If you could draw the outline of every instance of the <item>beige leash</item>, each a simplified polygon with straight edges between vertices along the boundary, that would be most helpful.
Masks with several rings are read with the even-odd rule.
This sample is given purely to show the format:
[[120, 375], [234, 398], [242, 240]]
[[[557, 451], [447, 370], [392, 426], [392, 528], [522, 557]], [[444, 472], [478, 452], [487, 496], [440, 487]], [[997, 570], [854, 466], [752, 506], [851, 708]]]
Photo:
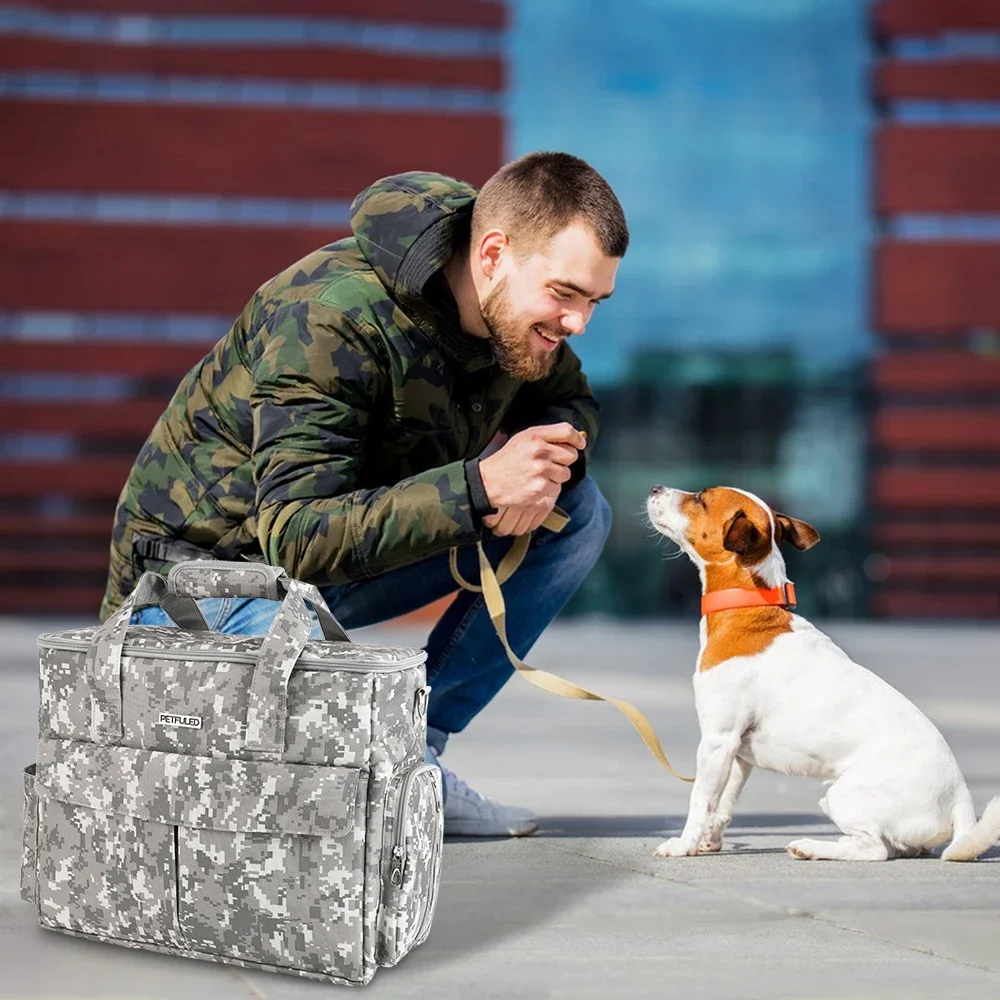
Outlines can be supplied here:
[[[505, 606], [500, 585], [511, 577], [522, 561], [530, 543], [531, 535], [527, 533], [516, 537], [512, 546], [502, 559], [495, 574], [486, 555], [481, 542], [477, 542], [482, 586], [471, 584], [460, 575], [457, 563], [457, 548], [450, 549], [450, 566], [453, 577], [462, 588], [477, 593], [482, 592], [493, 624], [511, 662], [519, 674], [535, 686], [560, 696], [574, 699], [603, 701], [613, 705], [628, 718], [652, 754], [668, 772], [682, 781], [691, 782], [693, 778], [682, 776], [672, 767], [649, 721], [635, 706], [621, 699], [605, 697], [574, 684], [550, 672], [531, 667], [518, 658], [509, 645], [505, 628]], [[557, 508], [548, 515], [542, 526], [554, 531], [561, 531], [569, 521], [569, 516]]]

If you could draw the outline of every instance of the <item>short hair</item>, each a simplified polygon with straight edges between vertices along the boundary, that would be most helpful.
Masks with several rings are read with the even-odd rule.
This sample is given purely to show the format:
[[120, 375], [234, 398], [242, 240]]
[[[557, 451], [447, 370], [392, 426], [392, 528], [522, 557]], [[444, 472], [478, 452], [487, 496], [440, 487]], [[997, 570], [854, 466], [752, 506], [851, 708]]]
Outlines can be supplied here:
[[592, 231], [601, 250], [608, 257], [623, 258], [629, 243], [629, 233], [621, 203], [604, 177], [582, 159], [567, 153], [539, 151], [527, 154], [505, 165], [485, 182], [474, 204], [471, 227], [473, 240], [477, 241], [489, 229], [499, 225], [526, 252], [547, 244], [560, 232], [573, 223], [582, 222]]

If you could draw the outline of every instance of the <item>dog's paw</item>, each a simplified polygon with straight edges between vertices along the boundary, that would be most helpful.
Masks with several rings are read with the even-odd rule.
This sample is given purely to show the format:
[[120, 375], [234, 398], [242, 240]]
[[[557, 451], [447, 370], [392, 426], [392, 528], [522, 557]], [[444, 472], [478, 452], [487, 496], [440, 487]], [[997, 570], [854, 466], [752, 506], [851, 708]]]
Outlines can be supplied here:
[[685, 842], [680, 838], [672, 838], [661, 843], [655, 850], [655, 856], [664, 857], [674, 857], [693, 856], [698, 853], [697, 848], [689, 848]]
[[786, 845], [786, 850], [789, 854], [798, 859], [809, 860], [815, 858], [809, 845], [807, 840], [795, 840]]
[[703, 837], [698, 848], [698, 853], [716, 853], [721, 851], [723, 843], [723, 837], [721, 833], [717, 834], [710, 832]]

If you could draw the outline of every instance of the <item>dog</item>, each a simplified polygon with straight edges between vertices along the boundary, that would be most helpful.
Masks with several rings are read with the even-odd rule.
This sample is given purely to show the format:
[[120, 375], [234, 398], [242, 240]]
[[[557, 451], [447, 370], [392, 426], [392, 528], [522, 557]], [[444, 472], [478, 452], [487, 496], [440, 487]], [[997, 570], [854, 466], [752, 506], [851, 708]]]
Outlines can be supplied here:
[[894, 687], [850, 659], [832, 640], [802, 617], [794, 614], [794, 587], [788, 580], [780, 542], [805, 551], [819, 542], [819, 533], [808, 523], [773, 510], [757, 496], [735, 488], [715, 487], [694, 494], [656, 484], [645, 501], [651, 526], [676, 543], [698, 567], [703, 589], [699, 652], [693, 681], [701, 735], [687, 819], [681, 834], [660, 844], [654, 854], [667, 858], [719, 851], [735, 805], [753, 767], [817, 779], [829, 786], [819, 806], [843, 834], [838, 840], [795, 839], [785, 848], [798, 859], [877, 861], [921, 854], [947, 843], [941, 857], [950, 861], [973, 861], [1000, 837], [1000, 795], [989, 803], [978, 823], [972, 798], [950, 747], [930, 720]]

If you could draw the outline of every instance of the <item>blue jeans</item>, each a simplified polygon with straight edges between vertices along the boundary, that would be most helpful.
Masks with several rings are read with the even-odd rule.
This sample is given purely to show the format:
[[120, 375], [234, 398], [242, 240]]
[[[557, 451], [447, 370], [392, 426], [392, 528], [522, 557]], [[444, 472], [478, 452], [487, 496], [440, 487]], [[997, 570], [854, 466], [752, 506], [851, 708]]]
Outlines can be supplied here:
[[[589, 475], [559, 496], [558, 504], [571, 518], [561, 533], [537, 528], [521, 566], [503, 587], [508, 641], [522, 660], [587, 576], [603, 550], [611, 525], [611, 509], [595, 481]], [[441, 754], [450, 734], [460, 732], [490, 702], [514, 672], [490, 618], [481, 594], [460, 590], [436, 624], [427, 639], [427, 679], [431, 689], [428, 710], [428, 744]], [[334, 615], [345, 629], [360, 628], [406, 614], [456, 590], [450, 570], [448, 551], [373, 578], [319, 588]], [[231, 634], [262, 635], [267, 632], [280, 606], [264, 599], [210, 598], [197, 601], [210, 630]], [[469, 583], [479, 583], [478, 551], [474, 545], [459, 549], [458, 568]], [[494, 569], [512, 544], [512, 537], [489, 536], [482, 544]], [[148, 607], [132, 615], [133, 624], [171, 624], [159, 607]], [[314, 623], [312, 638], [323, 638], [318, 622]]]

